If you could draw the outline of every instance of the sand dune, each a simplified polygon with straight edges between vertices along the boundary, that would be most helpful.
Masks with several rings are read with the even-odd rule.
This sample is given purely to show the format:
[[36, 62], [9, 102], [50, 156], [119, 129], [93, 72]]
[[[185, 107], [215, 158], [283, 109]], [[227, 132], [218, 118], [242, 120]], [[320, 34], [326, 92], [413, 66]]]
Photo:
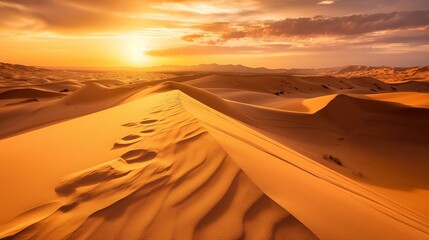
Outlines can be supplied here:
[[[23, 76], [32, 72], [46, 81], [10, 81], [0, 95], [0, 137], [1, 160], [0, 175], [0, 239], [429, 239], [429, 179], [427, 174], [429, 150], [429, 121], [428, 96], [429, 86], [425, 81], [391, 84], [372, 78], [352, 78], [319, 76], [303, 77], [275, 74], [258, 75], [214, 74], [197, 74], [181, 76], [162, 75], [157, 79], [142, 78], [136, 73], [128, 80], [125, 73], [81, 72], [37, 69], [23, 66], [2, 65], [4, 76]], [[10, 105], [10, 99], [32, 99], [39, 100]]]
[[402, 68], [382, 67], [355, 66], [349, 66], [337, 71], [334, 75], [346, 77], [355, 77], [359, 76], [372, 77], [388, 82], [393, 82], [416, 81], [427, 81], [429, 77], [429, 69], [427, 66], [419, 67]]
[[27, 98], [42, 98], [53, 97], [57, 97], [62, 95], [61, 93], [46, 91], [35, 89], [27, 88], [29, 89], [18, 89], [8, 90], [0, 93], [0, 99]]
[[349, 66], [329, 68], [315, 69], [292, 69], [284, 70], [284, 73], [295, 75], [325, 75], [350, 78], [370, 77], [378, 79], [384, 82], [395, 83], [400, 83], [412, 81], [418, 81], [427, 82], [429, 79], [429, 68], [426, 66], [404, 67], [371, 66], [359, 65], [349, 65]]
[[[74, 173], [64, 178], [55, 188], [60, 198], [54, 202], [60, 202], [55, 209], [37, 214], [27, 212], [36, 222], [27, 221], [23, 230], [15, 228], [4, 233], [4, 237], [10, 234], [19, 233], [16, 237], [26, 239], [56, 237], [54, 238], [99, 237], [114, 236], [126, 238], [169, 238], [180, 234], [185, 239], [206, 239], [210, 236], [225, 239], [233, 239], [245, 236], [249, 238], [269, 238], [281, 235], [303, 236], [308, 239], [315, 238], [313, 234], [286, 211], [262, 193], [213, 139], [198, 121], [185, 111], [178, 100], [176, 91], [167, 95], [142, 100], [121, 106], [125, 120], [146, 101], [154, 101], [163, 100], [163, 104], [151, 108], [154, 114], [140, 112], [142, 119], [136, 119], [135, 124], [125, 123], [118, 126], [124, 132], [130, 133], [115, 141], [112, 145], [119, 158], [85, 170]], [[61, 223], [69, 225], [67, 230], [53, 230]], [[224, 227], [229, 227], [231, 231], [219, 232]], [[62, 223], [58, 222], [58, 215], [62, 219]], [[101, 224], [102, 219], [110, 223]], [[255, 226], [266, 226], [258, 230]], [[111, 229], [112, 225], [121, 226]], [[75, 226], [70, 223], [75, 222]]]

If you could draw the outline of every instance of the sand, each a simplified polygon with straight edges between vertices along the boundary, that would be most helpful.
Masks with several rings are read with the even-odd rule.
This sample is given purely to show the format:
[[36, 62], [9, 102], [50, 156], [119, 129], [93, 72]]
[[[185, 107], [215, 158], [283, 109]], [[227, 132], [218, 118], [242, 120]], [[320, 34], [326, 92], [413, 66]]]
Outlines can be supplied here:
[[429, 104], [428, 99], [429, 85], [425, 80], [397, 82], [400, 76], [390, 81], [368, 77], [295, 76], [280, 74], [242, 74], [197, 73], [178, 76], [170, 74], [149, 75], [145, 73], [48, 70], [18, 65], [1, 64], [0, 100], [0, 239], [352, 239], [429, 239], [429, 233], [429, 162]]

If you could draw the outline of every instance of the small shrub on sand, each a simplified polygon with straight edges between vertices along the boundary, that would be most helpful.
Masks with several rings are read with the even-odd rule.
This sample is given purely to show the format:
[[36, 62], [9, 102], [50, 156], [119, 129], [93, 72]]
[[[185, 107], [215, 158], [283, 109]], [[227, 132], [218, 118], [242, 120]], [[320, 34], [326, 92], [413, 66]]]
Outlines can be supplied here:
[[360, 178], [363, 178], [363, 174], [361, 172], [357, 171], [353, 171], [352, 174]]
[[343, 166], [342, 162], [337, 158], [331, 155], [325, 155], [322, 157], [326, 160], [327, 160], [331, 161], [340, 166]]

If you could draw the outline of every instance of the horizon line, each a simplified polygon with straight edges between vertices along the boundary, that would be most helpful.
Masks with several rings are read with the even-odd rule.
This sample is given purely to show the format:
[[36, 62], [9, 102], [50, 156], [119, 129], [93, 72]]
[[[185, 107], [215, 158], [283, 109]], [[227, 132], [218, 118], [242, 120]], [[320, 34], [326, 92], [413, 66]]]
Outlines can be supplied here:
[[264, 68], [268, 70], [280, 70], [303, 69], [322, 69], [341, 68], [353, 66], [378, 67], [402, 68], [425, 67], [429, 66], [429, 65], [421, 65], [403, 66], [381, 65], [350, 64], [340, 65], [325, 67], [294, 67], [290, 68], [286, 67], [278, 68], [274, 68], [263, 66], [254, 67], [241, 64], [235, 64], [231, 63], [229, 64], [209, 63], [205, 63], [189, 65], [184, 65], [168, 64], [162, 65], [140, 66], [67, 66], [45, 65], [39, 65], [16, 63], [8, 62], [4, 62], [0, 61], [0, 63], [15, 65], [20, 65], [40, 68], [55, 69], [66, 69], [64, 70], [71, 69], [79, 70], [96, 69], [144, 69], [166, 67], [194, 67], [203, 65], [232, 66], [239, 66], [253, 69], [257, 69]]

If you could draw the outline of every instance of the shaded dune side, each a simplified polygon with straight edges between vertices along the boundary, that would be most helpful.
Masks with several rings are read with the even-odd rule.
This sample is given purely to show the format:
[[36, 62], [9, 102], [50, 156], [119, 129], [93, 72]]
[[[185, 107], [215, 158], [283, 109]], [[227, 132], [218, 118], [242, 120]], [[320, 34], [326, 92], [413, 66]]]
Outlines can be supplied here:
[[[139, 82], [132, 84], [125, 84], [117, 86], [118, 80], [95, 81], [80, 82], [71, 80], [60, 82], [41, 84], [23, 89], [7, 90], [11, 91], [19, 91], [19, 94], [4, 92], [5, 97], [19, 96], [28, 99], [24, 101], [14, 103], [0, 109], [0, 139], [48, 124], [95, 112], [119, 105], [125, 101], [132, 101], [148, 94], [145, 89], [160, 83], [169, 81], [183, 83], [203, 88], [224, 98], [252, 104], [253, 103], [268, 101], [268, 105], [273, 107], [277, 106], [287, 109], [291, 104], [282, 104], [283, 96], [304, 98], [320, 96], [328, 94], [334, 94], [338, 92], [346, 94], [359, 93], [374, 93], [371, 88], [377, 93], [403, 91], [429, 91], [429, 83], [419, 82], [414, 82], [392, 85], [387, 84], [374, 79], [345, 79], [326, 76], [316, 77], [302, 77], [283, 75], [244, 75], [222, 74], [197, 74], [199, 75], [175, 77], [168, 79]], [[40, 96], [46, 94], [63, 98], [49, 101], [38, 101], [37, 97], [28, 97], [35, 95]], [[242, 91], [238, 95], [234, 93], [225, 95], [225, 89]], [[22, 94], [22, 91], [34, 91], [39, 92], [28, 94]], [[272, 100], [279, 101], [280, 105], [271, 104]], [[63, 89], [70, 91], [60, 93]], [[232, 115], [236, 113], [228, 112]]]
[[[381, 134], [392, 134], [401, 132], [404, 137], [415, 135], [417, 137], [429, 133], [429, 125], [426, 123], [429, 118], [429, 108], [425, 107], [418, 107], [406, 105], [396, 102], [381, 101], [354, 95], [338, 94], [306, 100], [302, 104], [308, 104], [309, 111], [294, 111], [275, 109], [240, 103], [241, 102], [228, 101], [223, 104], [228, 104], [229, 108], [234, 109], [244, 115], [241, 119], [248, 119], [247, 123], [262, 129], [266, 129], [280, 127], [289, 129], [294, 128], [307, 128], [325, 130], [340, 133]], [[223, 111], [219, 107], [217, 111]], [[422, 138], [421, 141], [428, 142]]]
[[[184, 93], [181, 97], [186, 109], [196, 116], [206, 126], [209, 131], [259, 187], [274, 200], [294, 214], [320, 237], [331, 239], [350, 239], [378, 239], [386, 234], [384, 228], [393, 230], [387, 235], [392, 239], [402, 239], [406, 237], [417, 239], [424, 239], [428, 236], [429, 228], [427, 217], [365, 187], [352, 180], [326, 168], [315, 162], [249, 128], [234, 121], [229, 121], [224, 115], [215, 113], [202, 102], [195, 101]], [[267, 178], [264, 172], [269, 172], [276, 176], [276, 180]], [[320, 199], [315, 199], [311, 196], [316, 192], [320, 192]], [[301, 176], [308, 180], [300, 181]], [[330, 218], [329, 223], [325, 222], [326, 218]], [[281, 186], [274, 184], [282, 182]], [[293, 174], [296, 170], [300, 174]], [[333, 224], [337, 228], [331, 228]], [[207, 94], [201, 91], [202, 95]], [[321, 203], [324, 207], [320, 208]]]
[[386, 101], [380, 101], [358, 95], [336, 94], [305, 100], [300, 103], [308, 105], [306, 111], [293, 111], [269, 108], [229, 100], [225, 100], [208, 91], [183, 84], [171, 82], [166, 84], [184, 92], [188, 95], [214, 109], [236, 119], [249, 124], [264, 128], [261, 124], [266, 124], [266, 120], [270, 121], [270, 125], [279, 125], [291, 124], [290, 127], [298, 126], [303, 126], [308, 123], [312, 122], [322, 128], [328, 127], [334, 130], [350, 131], [354, 128], [359, 127], [366, 127], [376, 120], [385, 120], [393, 124], [404, 125], [400, 122], [404, 122], [410, 126], [417, 123], [422, 131], [428, 131], [426, 119], [429, 117], [429, 109], [422, 107], [418, 107], [405, 105], [398, 102]]
[[[0, 94], [0, 100], [3, 93], [5, 98], [16, 97], [28, 98], [34, 96], [28, 101], [18, 102], [7, 107], [0, 108], [0, 138], [6, 137], [53, 123], [96, 112], [116, 106], [127, 101], [133, 101], [149, 94], [154, 90], [149, 88], [145, 91], [146, 88], [156, 85], [165, 81], [175, 81], [180, 82], [202, 77], [207, 75], [202, 75], [175, 77], [167, 79], [147, 81], [143, 81], [115, 86], [119, 81], [112, 80], [100, 81], [101, 80], [87, 81], [72, 80], [38, 85], [36, 90], [29, 87], [21, 89], [12, 89]], [[56, 99], [46, 102], [39, 102], [38, 98], [49, 96], [63, 97], [60, 99]], [[67, 89], [67, 92], [57, 93], [51, 91], [61, 91]], [[29, 102], [33, 104], [23, 104]], [[14, 85], [10, 85], [9, 89]], [[136, 95], [133, 99], [132, 95]]]
[[[312, 138], [310, 132], [316, 130], [320, 133], [325, 132], [339, 137], [346, 136], [360, 142], [360, 136], [372, 140], [379, 139], [403, 146], [403, 148], [398, 148], [377, 144], [367, 147], [369, 152], [376, 153], [381, 151], [376, 148], [385, 148], [390, 159], [396, 161], [393, 165], [379, 159], [380, 166], [384, 166], [381, 162], [385, 163], [383, 175], [384, 179], [374, 175], [371, 181], [377, 184], [387, 185], [402, 182], [398, 179], [409, 179], [395, 187], [407, 189], [420, 188], [426, 189], [428, 178], [425, 173], [426, 163], [421, 156], [427, 155], [427, 149], [418, 147], [429, 144], [428, 138], [429, 130], [427, 119], [429, 119], [429, 108], [417, 108], [397, 103], [358, 98], [350, 95], [341, 94], [329, 96], [325, 103], [314, 107], [313, 113], [301, 113], [272, 109], [239, 103], [222, 99], [207, 91], [183, 84], [172, 82], [166, 82], [161, 89], [178, 89], [194, 99], [219, 112], [247, 124], [253, 128], [265, 130], [272, 138], [280, 140], [285, 138], [277, 138], [278, 135], [299, 141], [308, 141], [302, 139], [303, 135]], [[414, 153], [406, 153], [410, 151], [400, 151], [405, 148], [414, 149]], [[318, 141], [330, 141], [321, 137]], [[407, 144], [400, 142], [405, 140]], [[364, 146], [364, 143], [356, 142], [360, 144]], [[355, 169], [356, 172], [362, 169]], [[353, 168], [350, 173], [353, 174]]]
[[[292, 138], [303, 134], [311, 138], [314, 130], [321, 132], [327, 132], [335, 135], [344, 136], [361, 141], [360, 136], [373, 141], [383, 139], [381, 144], [371, 144], [367, 151], [372, 152], [374, 163], [367, 165], [350, 162], [350, 165], [355, 165], [356, 169], [351, 168], [346, 176], [356, 179], [354, 175], [361, 171], [365, 174], [369, 174], [368, 178], [358, 179], [378, 185], [384, 185], [390, 188], [407, 189], [427, 189], [428, 177], [426, 173], [427, 163], [421, 156], [427, 156], [427, 148], [420, 147], [429, 144], [428, 140], [429, 128], [427, 120], [429, 116], [429, 109], [411, 107], [403, 104], [358, 98], [347, 95], [333, 95], [326, 105], [321, 107], [312, 114], [304, 114], [240, 104], [222, 99], [207, 91], [179, 83], [163, 83], [164, 86], [173, 89], [177, 89], [196, 100], [194, 101], [247, 124], [253, 128], [266, 130], [270, 137], [280, 135]], [[423, 224], [429, 220], [423, 215], [405, 207], [405, 212], [410, 212], [409, 217], [419, 216], [417, 219], [424, 219]], [[420, 203], [415, 205], [410, 203], [416, 209], [428, 209]], [[375, 155], [382, 152], [389, 157], [384, 160]], [[316, 139], [315, 144], [319, 141], [330, 141], [323, 137]], [[414, 150], [412, 159], [409, 150], [403, 152], [403, 148]], [[377, 170], [371, 170], [371, 166], [377, 165]], [[383, 141], [394, 144], [385, 146]], [[388, 153], [379, 148], [387, 148]], [[331, 164], [323, 162], [324, 166]], [[397, 195], [394, 200], [400, 200]], [[400, 142], [405, 140], [407, 144]], [[365, 142], [361, 143], [365, 147]]]
[[252, 125], [261, 126], [265, 120], [274, 120], [269, 124], [279, 124], [284, 125], [284, 121], [290, 123], [304, 121], [304, 123], [315, 122], [325, 129], [327, 125], [334, 130], [338, 130], [349, 131], [354, 128], [361, 126], [366, 121], [371, 118], [385, 119], [389, 122], [394, 121], [397, 125], [404, 121], [407, 123], [411, 122], [420, 126], [423, 131], [428, 131], [426, 121], [429, 115], [429, 109], [425, 108], [418, 108], [393, 102], [388, 102], [362, 98], [344, 94], [337, 94], [323, 97], [322, 102], [315, 98], [314, 102], [319, 102], [316, 107], [310, 106], [312, 108], [310, 112], [301, 112], [282, 110], [256, 106], [223, 99], [208, 91], [184, 84], [175, 82], [165, 82], [158, 91], [163, 91], [166, 89], [177, 89], [183, 92], [189, 96], [203, 103], [207, 106], [224, 114], [233, 118]]
[[327, 105], [315, 113], [316, 117], [320, 115], [323, 118], [328, 120], [333, 124], [345, 130], [350, 131], [358, 127], [369, 127], [370, 123], [365, 126], [359, 126], [365, 122], [369, 122], [369, 119], [374, 119], [378, 118], [379, 120], [386, 119], [386, 122], [396, 122], [397, 125], [403, 125], [403, 123], [414, 122], [417, 126], [421, 126], [423, 131], [428, 131], [424, 122], [429, 116], [429, 109], [425, 108], [417, 108], [404, 105], [399, 103], [387, 102], [383, 102], [375, 100], [358, 98], [346, 95], [336, 95]]
[[38, 89], [27, 88], [25, 89], [14, 89], [5, 91], [0, 93], [0, 99], [4, 99], [23, 98], [43, 98], [56, 97], [63, 96], [63, 94], [49, 91], [40, 90]]
[[292, 97], [293, 96], [312, 97], [338, 93], [366, 93], [391, 92], [404, 91], [429, 92], [429, 83], [425, 82], [409, 82], [397, 84], [390, 84], [370, 77], [348, 78], [341, 78], [329, 76], [303, 76], [281, 75], [245, 75], [223, 74], [210, 74], [212, 75], [202, 76], [196, 79], [192, 79], [182, 82], [195, 87], [202, 88], [213, 92], [217, 89], [230, 89], [243, 90], [253, 92], [264, 93], [272, 95]]
[[109, 88], [97, 83], [89, 83], [76, 91], [62, 98], [51, 101], [16, 107], [12, 106], [0, 109], [0, 138], [5, 137], [28, 130], [37, 128], [43, 125], [68, 119], [103, 110], [115, 106], [119, 104], [129, 97], [147, 87], [148, 83], [143, 83], [138, 85]]
[[[359, 96], [340, 94], [315, 98], [303, 101], [312, 112], [302, 112], [275, 109], [228, 101], [229, 107], [235, 109], [246, 117], [244, 122], [253, 128], [263, 130], [266, 135], [300, 152], [308, 153], [311, 158], [350, 177], [363, 181], [389, 188], [406, 190], [419, 189], [429, 189], [426, 157], [429, 152], [428, 145], [429, 123], [429, 109], [425, 107], [415, 107], [398, 103], [363, 98]], [[339, 167], [323, 159], [323, 154], [332, 154], [341, 159], [343, 167]], [[429, 209], [424, 204], [420, 204], [422, 208]], [[366, 177], [359, 176], [363, 173]], [[223, 111], [219, 107], [217, 111]]]
[[[317, 129], [331, 131], [335, 133], [368, 135], [373, 134], [377, 137], [382, 137], [389, 133], [400, 136], [400, 139], [420, 144], [429, 143], [426, 136], [429, 132], [427, 121], [429, 117], [429, 108], [416, 108], [397, 103], [379, 101], [368, 99], [362, 99], [347, 95], [334, 95], [328, 103], [311, 114], [304, 114], [240, 104], [219, 98], [208, 92], [178, 83], [170, 83], [170, 86], [177, 89], [196, 100], [195, 102], [237, 119], [257, 129], [265, 129], [281, 135], [290, 136], [286, 133], [294, 128], [301, 129]], [[408, 159], [403, 154], [399, 154], [399, 159], [403, 159], [402, 172], [392, 171], [392, 176], [403, 178], [417, 178], [405, 188], [426, 188], [427, 174], [425, 174], [426, 164], [421, 158]], [[405, 211], [410, 211], [410, 217], [416, 214], [405, 207]], [[428, 220], [424, 216], [417, 213], [418, 218]], [[228, 115], [233, 111], [235, 115]], [[401, 183], [398, 188], [404, 187]], [[389, 171], [394, 169], [385, 169]], [[219, 116], [222, 120], [224, 117]]]
[[315, 235], [295, 218], [265, 195], [234, 162], [198, 121], [183, 108], [176, 93], [170, 93], [171, 98], [167, 101], [163, 102], [144, 118], [122, 124], [124, 128], [135, 129], [134, 135], [143, 135], [143, 140], [118, 148], [118, 158], [103, 164], [67, 176], [59, 184], [56, 189], [59, 196], [54, 207], [28, 212], [29, 220], [22, 216], [14, 222], [0, 228], [0, 238], [13, 239], [206, 239], [318, 239]]

